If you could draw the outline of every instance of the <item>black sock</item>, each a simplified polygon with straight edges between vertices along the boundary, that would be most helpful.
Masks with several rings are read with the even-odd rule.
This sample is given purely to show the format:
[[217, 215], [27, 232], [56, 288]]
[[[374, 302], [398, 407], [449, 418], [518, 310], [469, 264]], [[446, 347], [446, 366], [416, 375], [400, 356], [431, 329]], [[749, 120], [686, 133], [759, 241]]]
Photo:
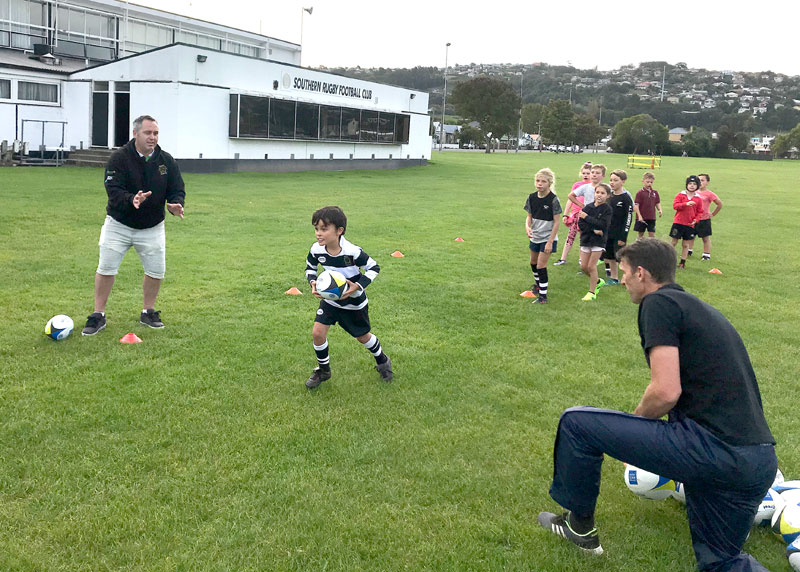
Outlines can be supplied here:
[[533, 265], [532, 264], [534, 278], [535, 280], [535, 286], [537, 290], [539, 288], [540, 278], [540, 270]]
[[386, 362], [388, 358], [385, 353], [383, 353], [381, 345], [377, 337], [373, 333], [370, 338], [367, 342], [363, 343], [364, 347], [372, 354], [375, 359], [377, 364], [381, 364]]
[[685, 265], [686, 259], [682, 258], [680, 262], [680, 265]]
[[570, 526], [575, 533], [580, 534], [585, 534], [594, 529], [594, 512], [579, 515], [570, 511], [568, 519]]
[[605, 268], [606, 276], [610, 278], [611, 276], [610, 265], [607, 261], [605, 264]]
[[548, 283], [548, 272], [547, 268], [539, 268], [538, 271], [539, 291], [539, 295], [543, 297], [547, 297]]
[[323, 344], [324, 345], [318, 346], [314, 344], [314, 348], [317, 358], [320, 369], [325, 370], [330, 370], [329, 349], [327, 338]]

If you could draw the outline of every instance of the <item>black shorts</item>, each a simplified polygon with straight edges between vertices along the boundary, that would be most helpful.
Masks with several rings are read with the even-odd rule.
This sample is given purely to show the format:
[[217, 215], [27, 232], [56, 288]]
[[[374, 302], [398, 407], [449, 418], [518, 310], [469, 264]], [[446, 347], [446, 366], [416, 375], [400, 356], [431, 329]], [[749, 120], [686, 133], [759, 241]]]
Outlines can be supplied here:
[[694, 227], [673, 223], [670, 231], [669, 236], [674, 239], [690, 240], [694, 240], [695, 236], [695, 231]]
[[654, 219], [646, 219], [642, 221], [636, 221], [634, 225], [634, 232], [644, 232], [646, 231], [651, 232], [655, 232], [656, 220]]
[[368, 305], [358, 310], [344, 310], [335, 307], [322, 300], [316, 313], [315, 322], [331, 326], [337, 323], [353, 337], [359, 337], [370, 332], [371, 329], [368, 312]]
[[614, 239], [609, 238], [606, 244], [605, 251], [605, 260], [616, 261], [616, 252], [624, 246], [617, 246], [618, 239], [614, 238]]
[[712, 228], [710, 219], [703, 220], [699, 220], [696, 224], [694, 228], [697, 236], [702, 238], [707, 237], [712, 235]]

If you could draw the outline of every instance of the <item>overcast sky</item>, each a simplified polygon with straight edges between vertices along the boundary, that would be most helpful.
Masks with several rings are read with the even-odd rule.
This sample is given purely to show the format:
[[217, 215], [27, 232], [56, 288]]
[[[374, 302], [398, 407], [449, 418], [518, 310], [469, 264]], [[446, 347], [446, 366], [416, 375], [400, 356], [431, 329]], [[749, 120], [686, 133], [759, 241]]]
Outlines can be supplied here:
[[800, 64], [795, 41], [800, 11], [798, 0], [781, 3], [775, 2], [738, 4], [703, 0], [671, 0], [660, 2], [613, 0], [602, 2], [579, 0], [503, 0], [495, 2], [469, 2], [449, 0], [406, 0], [400, 3], [377, 0], [131, 0], [138, 3], [294, 42], [300, 44], [302, 7], [313, 7], [313, 13], [303, 17], [303, 66], [342, 66], [383, 67], [445, 66], [445, 44], [450, 41], [448, 64], [542, 62], [605, 70], [646, 61], [686, 62], [688, 66], [720, 70], [751, 71], [771, 71], [800, 76]]

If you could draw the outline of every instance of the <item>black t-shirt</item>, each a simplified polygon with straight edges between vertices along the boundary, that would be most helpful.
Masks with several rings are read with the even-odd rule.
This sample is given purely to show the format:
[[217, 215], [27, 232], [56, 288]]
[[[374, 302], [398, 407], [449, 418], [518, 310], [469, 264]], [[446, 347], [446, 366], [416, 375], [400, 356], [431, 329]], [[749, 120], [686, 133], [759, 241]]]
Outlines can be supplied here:
[[669, 284], [643, 298], [639, 308], [638, 323], [642, 346], [649, 364], [649, 349], [656, 346], [678, 346], [682, 393], [676, 405], [669, 413], [670, 421], [688, 417], [711, 431], [725, 442], [734, 445], [749, 445], [775, 442], [764, 416], [758, 384], [747, 352], [739, 334], [726, 318], [716, 309], [685, 291], [678, 284]]

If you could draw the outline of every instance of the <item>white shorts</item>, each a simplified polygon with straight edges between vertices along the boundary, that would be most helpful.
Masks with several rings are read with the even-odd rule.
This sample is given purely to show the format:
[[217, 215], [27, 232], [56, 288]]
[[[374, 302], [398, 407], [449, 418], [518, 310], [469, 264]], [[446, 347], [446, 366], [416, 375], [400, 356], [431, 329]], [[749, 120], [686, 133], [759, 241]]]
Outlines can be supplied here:
[[605, 251], [605, 247], [597, 246], [589, 247], [585, 246], [581, 246], [580, 249], [581, 252], [589, 253], [592, 252], [600, 252]]
[[130, 247], [133, 246], [139, 255], [145, 274], [155, 279], [163, 279], [165, 274], [165, 231], [164, 220], [154, 227], [145, 229], [135, 229], [122, 224], [108, 215], [101, 230], [99, 242], [100, 252], [97, 274], [104, 275], [116, 275], [124, 257]]

